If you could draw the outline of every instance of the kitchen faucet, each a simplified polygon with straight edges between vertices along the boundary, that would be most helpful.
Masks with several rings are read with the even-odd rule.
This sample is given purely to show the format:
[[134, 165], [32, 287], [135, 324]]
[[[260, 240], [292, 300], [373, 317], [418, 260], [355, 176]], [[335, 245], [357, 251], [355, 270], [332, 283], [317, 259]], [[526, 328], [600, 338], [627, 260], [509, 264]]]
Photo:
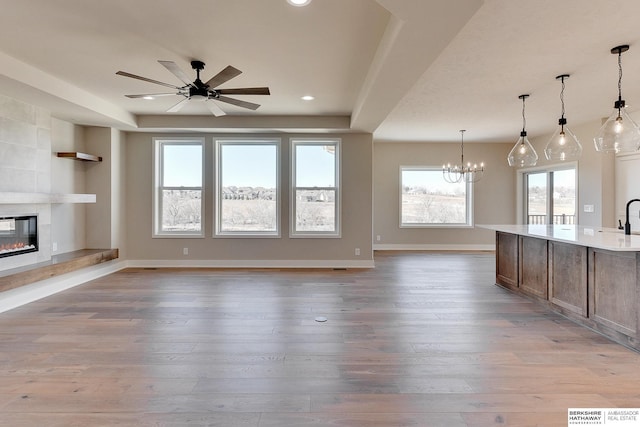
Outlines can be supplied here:
[[627, 203], [626, 208], [626, 220], [624, 228], [624, 232], [626, 236], [631, 234], [631, 226], [629, 220], [629, 207], [631, 203], [636, 202], [640, 202], [640, 199], [632, 199]]

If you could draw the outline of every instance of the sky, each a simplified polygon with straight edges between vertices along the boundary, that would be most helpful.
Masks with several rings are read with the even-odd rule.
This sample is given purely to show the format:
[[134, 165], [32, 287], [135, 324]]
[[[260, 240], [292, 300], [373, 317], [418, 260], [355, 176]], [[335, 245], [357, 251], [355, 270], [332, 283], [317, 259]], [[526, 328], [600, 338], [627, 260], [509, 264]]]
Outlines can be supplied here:
[[[226, 144], [221, 147], [221, 155], [224, 166], [222, 172], [222, 185], [227, 186], [276, 188], [277, 178], [276, 167], [277, 151], [276, 146], [271, 144]], [[175, 187], [202, 187], [202, 149], [200, 145], [186, 145], [164, 145], [164, 186]], [[296, 150], [297, 156], [297, 185], [303, 187], [335, 186], [335, 155], [316, 145], [298, 145]]]
[[[553, 172], [554, 182], [555, 187], [575, 187], [575, 169], [567, 169], [565, 170], [559, 170]], [[547, 187], [547, 171], [542, 171], [538, 173], [533, 172], [528, 174], [528, 183], [530, 187]]]
[[440, 169], [429, 171], [426, 174], [424, 170], [415, 170], [407, 169], [402, 171], [402, 185], [413, 187], [428, 186], [429, 188], [444, 192], [451, 191], [452, 188], [457, 187], [462, 187], [463, 190], [466, 183], [460, 183], [454, 184], [448, 183], [444, 180], [442, 170]]

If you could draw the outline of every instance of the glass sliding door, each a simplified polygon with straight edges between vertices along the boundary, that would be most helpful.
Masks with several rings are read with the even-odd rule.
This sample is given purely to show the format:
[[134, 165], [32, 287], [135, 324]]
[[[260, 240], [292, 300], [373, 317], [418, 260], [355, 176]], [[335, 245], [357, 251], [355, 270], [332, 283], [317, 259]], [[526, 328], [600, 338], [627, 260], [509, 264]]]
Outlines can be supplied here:
[[526, 181], [526, 224], [547, 224], [548, 205], [548, 175], [545, 171], [540, 173], [528, 173], [525, 175]]
[[576, 214], [576, 178], [575, 169], [552, 171], [553, 185], [552, 199], [553, 213], [553, 224], [575, 224]]
[[524, 174], [525, 192], [525, 224], [575, 224], [577, 220], [576, 168], [563, 169], [538, 171]]

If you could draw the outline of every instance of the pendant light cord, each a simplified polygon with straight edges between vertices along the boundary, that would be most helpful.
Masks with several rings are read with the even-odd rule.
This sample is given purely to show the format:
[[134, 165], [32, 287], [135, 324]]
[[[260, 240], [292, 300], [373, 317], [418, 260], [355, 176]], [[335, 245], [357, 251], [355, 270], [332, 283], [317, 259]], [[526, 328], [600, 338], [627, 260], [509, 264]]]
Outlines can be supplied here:
[[621, 57], [621, 53], [623, 52], [619, 52], [618, 57], [619, 78], [618, 82], [619, 100], [623, 99], [622, 98], [621, 93], [621, 84], [623, 72], [622, 70]]
[[561, 117], [564, 118], [565, 113], [565, 109], [564, 96], [565, 86], [564, 77], [562, 77], [561, 80], [561, 91], [560, 95], [561, 105]]
[[561, 105], [561, 117], [560, 121], [561, 129], [561, 133], [564, 134], [564, 125], [566, 122], [565, 117], [564, 119], [565, 113], [565, 107], [564, 98], [565, 84], [564, 79], [565, 81], [565, 75], [561, 76], [561, 91], [560, 95]]
[[461, 136], [461, 166], [464, 170], [464, 132], [467, 130], [460, 130]]
[[526, 126], [525, 107], [525, 101], [526, 97], [524, 96], [522, 96], [522, 100], [523, 104], [522, 109], [523, 127], [521, 135], [524, 136], [526, 135], [526, 129], [525, 131]]
[[618, 89], [619, 93], [618, 104], [618, 110], [619, 114], [618, 114], [620, 117], [620, 113], [623, 106], [621, 91], [621, 83], [623, 74], [621, 60], [622, 50], [618, 50], [618, 66], [619, 70]]

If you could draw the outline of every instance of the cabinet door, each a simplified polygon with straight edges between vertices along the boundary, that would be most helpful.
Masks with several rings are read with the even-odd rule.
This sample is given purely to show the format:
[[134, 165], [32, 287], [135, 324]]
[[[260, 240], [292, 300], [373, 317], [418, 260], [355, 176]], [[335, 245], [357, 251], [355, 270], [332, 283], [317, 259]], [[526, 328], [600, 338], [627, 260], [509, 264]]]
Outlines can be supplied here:
[[528, 294], [544, 299], [548, 299], [548, 241], [543, 239], [520, 236], [519, 243], [519, 258], [521, 261], [519, 264], [519, 286], [522, 291]]
[[637, 256], [635, 252], [613, 252], [596, 249], [590, 249], [589, 256], [589, 288], [590, 294], [589, 315], [597, 322], [631, 337], [638, 337], [638, 316], [638, 277]]
[[587, 307], [587, 248], [585, 247], [551, 241], [549, 243], [549, 300], [553, 303], [562, 308], [586, 318], [588, 316]]
[[496, 283], [510, 288], [517, 289], [518, 285], [518, 235], [500, 232], [496, 232]]

